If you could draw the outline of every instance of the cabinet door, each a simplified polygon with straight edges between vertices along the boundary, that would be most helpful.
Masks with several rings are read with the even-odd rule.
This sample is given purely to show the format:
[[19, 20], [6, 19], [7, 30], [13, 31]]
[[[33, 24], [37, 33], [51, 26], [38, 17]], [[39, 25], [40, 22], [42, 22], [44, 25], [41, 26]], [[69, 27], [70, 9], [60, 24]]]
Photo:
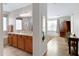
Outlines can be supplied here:
[[29, 51], [33, 52], [32, 51], [32, 37], [30, 36], [28, 36], [28, 47]]
[[26, 36], [25, 39], [25, 51], [32, 53], [32, 37]]
[[11, 34], [8, 34], [8, 44], [11, 45], [12, 45], [12, 39], [13, 39]]
[[26, 52], [28, 49], [28, 44], [27, 39], [28, 39], [26, 35], [24, 38], [24, 48]]
[[12, 41], [14, 47], [17, 47], [17, 35], [15, 34], [13, 34], [13, 41], [12, 39], [13, 43]]
[[24, 50], [24, 36], [20, 35], [18, 35], [18, 48], [19, 48], [23, 50]]

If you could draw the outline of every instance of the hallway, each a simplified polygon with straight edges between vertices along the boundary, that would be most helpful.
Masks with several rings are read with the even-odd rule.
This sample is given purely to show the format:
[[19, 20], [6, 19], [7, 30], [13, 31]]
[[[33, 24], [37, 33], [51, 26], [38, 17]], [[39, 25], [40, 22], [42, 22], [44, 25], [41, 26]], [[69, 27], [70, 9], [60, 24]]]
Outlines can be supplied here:
[[47, 45], [47, 48], [48, 50], [46, 55], [49, 56], [69, 56], [68, 51], [68, 47], [66, 42], [64, 38], [58, 37], [53, 37], [55, 38], [51, 38], [53, 39], [49, 41]]

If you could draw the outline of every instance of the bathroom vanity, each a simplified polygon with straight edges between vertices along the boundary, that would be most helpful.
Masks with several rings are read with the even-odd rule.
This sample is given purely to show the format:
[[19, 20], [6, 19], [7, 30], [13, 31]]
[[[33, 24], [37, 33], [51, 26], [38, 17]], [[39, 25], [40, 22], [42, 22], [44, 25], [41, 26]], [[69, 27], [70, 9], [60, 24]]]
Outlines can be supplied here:
[[32, 33], [21, 33], [9, 32], [8, 35], [8, 43], [9, 45], [17, 48], [23, 50], [27, 52], [32, 53]]

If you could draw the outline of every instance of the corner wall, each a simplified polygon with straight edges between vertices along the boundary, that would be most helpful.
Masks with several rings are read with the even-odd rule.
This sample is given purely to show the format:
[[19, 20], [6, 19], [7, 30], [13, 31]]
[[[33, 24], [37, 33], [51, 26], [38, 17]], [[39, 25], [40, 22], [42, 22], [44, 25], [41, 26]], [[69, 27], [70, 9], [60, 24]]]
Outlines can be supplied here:
[[78, 38], [79, 38], [79, 13], [75, 13], [77, 14], [73, 14], [71, 18], [72, 23], [71, 24], [71, 32], [75, 33]]
[[[42, 3], [33, 3], [33, 54], [34, 56], [43, 56], [44, 54], [47, 51], [47, 39], [45, 34], [45, 40], [44, 41], [42, 40], [42, 35], [43, 33], [42, 33], [42, 30], [43, 28], [42, 28], [42, 24], [43, 23], [42, 20], [43, 20], [42, 17], [45, 16], [45, 18], [47, 22], [47, 5], [44, 3], [42, 4]], [[46, 31], [47, 31], [47, 30]], [[46, 33], [45, 33], [46, 34]]]
[[4, 55], [3, 54], [3, 31], [2, 22], [3, 24], [2, 17], [2, 4], [0, 2], [0, 56]]

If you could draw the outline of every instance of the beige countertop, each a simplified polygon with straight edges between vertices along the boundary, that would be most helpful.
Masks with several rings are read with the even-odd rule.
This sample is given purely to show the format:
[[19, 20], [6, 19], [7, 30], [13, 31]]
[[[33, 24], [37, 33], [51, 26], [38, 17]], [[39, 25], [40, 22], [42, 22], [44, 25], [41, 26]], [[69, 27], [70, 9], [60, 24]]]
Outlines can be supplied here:
[[23, 35], [32, 36], [34, 34], [31, 32], [26, 32], [28, 33], [22, 32], [8, 32], [8, 34], [14, 34]]

